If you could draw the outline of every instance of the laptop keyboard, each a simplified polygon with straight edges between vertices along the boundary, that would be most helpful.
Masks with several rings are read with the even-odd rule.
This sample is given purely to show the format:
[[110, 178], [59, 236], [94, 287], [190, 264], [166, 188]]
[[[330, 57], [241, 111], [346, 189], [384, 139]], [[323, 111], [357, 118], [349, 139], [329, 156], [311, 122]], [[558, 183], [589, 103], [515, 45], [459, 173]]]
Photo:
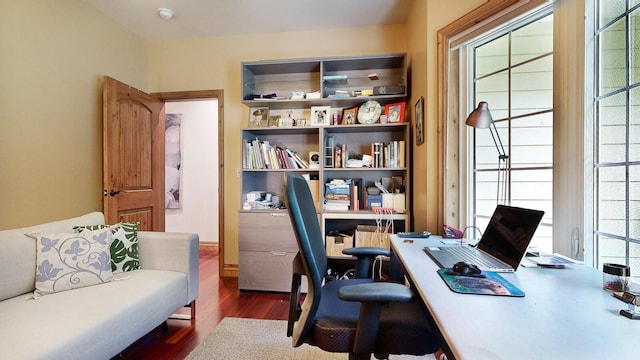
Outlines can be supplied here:
[[441, 250], [445, 250], [450, 254], [454, 256], [460, 260], [468, 263], [473, 264], [481, 268], [496, 268], [496, 264], [492, 263], [482, 256], [475, 251], [468, 251], [472, 249], [460, 247], [446, 247]]

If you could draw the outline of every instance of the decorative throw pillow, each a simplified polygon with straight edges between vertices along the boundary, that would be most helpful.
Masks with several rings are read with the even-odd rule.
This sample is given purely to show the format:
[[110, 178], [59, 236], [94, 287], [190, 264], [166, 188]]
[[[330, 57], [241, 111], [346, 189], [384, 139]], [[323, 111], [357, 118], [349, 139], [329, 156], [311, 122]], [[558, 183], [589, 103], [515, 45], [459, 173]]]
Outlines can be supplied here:
[[113, 277], [110, 262], [111, 232], [107, 229], [93, 231], [84, 231], [77, 233], [44, 233], [26, 234], [36, 240], [36, 277], [34, 298], [53, 293], [88, 286], [100, 284], [110, 281]]
[[110, 249], [111, 261], [111, 268], [114, 274], [138, 269], [140, 268], [139, 259], [137, 230], [140, 222], [130, 223], [132, 222], [123, 222], [113, 225], [99, 225], [77, 226], [73, 228], [79, 231], [83, 229], [94, 230], [108, 228], [112, 230], [112, 241]]

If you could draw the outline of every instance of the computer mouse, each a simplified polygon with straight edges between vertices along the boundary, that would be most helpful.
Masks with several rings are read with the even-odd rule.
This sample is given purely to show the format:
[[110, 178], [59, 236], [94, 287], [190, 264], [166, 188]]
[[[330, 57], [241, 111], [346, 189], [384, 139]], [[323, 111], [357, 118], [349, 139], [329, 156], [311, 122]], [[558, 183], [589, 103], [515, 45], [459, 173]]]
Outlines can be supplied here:
[[481, 270], [475, 265], [460, 261], [453, 265], [452, 269], [456, 274], [465, 275], [476, 275], [481, 274]]

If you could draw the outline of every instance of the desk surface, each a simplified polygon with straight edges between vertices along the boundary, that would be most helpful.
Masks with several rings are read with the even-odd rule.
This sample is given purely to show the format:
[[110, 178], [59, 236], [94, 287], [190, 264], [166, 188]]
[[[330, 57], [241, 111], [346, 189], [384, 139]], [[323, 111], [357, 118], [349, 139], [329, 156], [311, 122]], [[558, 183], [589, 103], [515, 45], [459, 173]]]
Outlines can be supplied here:
[[602, 289], [602, 272], [584, 265], [569, 265], [564, 269], [520, 268], [514, 273], [500, 275], [525, 292], [525, 298], [512, 297], [460, 294], [451, 291], [436, 272], [438, 267], [422, 249], [426, 246], [443, 246], [439, 237], [416, 239], [411, 243], [398, 238], [394, 235], [391, 240], [392, 249], [402, 264], [431, 314], [455, 358], [459, 360], [568, 359], [637, 359], [640, 353], [640, 320], [631, 320], [619, 315], [619, 310], [628, 308], [626, 304], [616, 299], [608, 292]]

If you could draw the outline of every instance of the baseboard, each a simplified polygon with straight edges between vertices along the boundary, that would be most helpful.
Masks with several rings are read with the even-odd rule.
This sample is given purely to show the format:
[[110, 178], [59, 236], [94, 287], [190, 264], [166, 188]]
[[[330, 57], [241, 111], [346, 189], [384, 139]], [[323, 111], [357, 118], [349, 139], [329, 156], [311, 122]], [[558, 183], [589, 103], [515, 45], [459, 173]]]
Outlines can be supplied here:
[[199, 246], [200, 248], [210, 250], [218, 250], [219, 248], [219, 243], [217, 242], [200, 241]]

